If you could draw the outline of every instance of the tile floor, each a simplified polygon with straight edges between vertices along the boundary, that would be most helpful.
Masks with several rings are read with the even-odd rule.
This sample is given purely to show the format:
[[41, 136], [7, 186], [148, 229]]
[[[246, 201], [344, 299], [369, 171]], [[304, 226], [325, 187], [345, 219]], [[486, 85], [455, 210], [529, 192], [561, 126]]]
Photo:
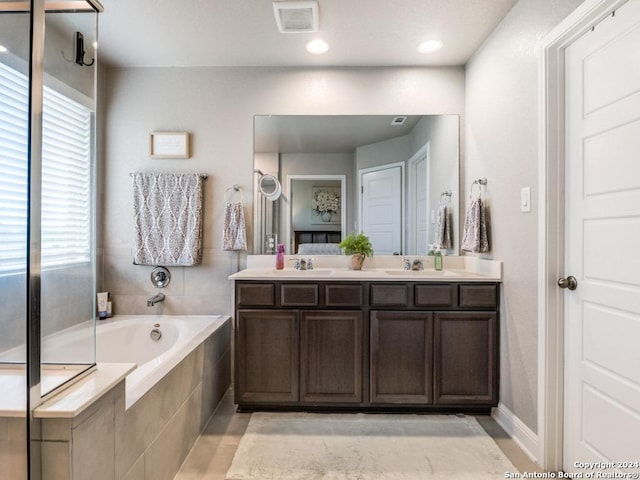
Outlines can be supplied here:
[[[251, 415], [250, 413], [237, 413], [233, 400], [233, 393], [229, 389], [190, 452], [174, 480], [224, 480], [225, 475], [231, 464], [238, 445], [245, 431]], [[490, 416], [476, 416], [478, 421], [514, 465], [522, 472], [541, 472], [540, 468], [525, 454], [496, 422]]]

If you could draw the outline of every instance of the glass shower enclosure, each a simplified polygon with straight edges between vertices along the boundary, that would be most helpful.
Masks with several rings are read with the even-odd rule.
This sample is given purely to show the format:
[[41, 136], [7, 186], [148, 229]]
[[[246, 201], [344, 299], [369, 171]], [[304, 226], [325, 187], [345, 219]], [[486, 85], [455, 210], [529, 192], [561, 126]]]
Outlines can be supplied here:
[[97, 19], [102, 7], [94, 1], [49, 2], [42, 0], [11, 2], [0, 0], [0, 306], [0, 435], [0, 479], [40, 479], [39, 425], [32, 412], [47, 398], [95, 367], [96, 360], [95, 327], [96, 255], [95, 241], [96, 163], [95, 139], [96, 121]]

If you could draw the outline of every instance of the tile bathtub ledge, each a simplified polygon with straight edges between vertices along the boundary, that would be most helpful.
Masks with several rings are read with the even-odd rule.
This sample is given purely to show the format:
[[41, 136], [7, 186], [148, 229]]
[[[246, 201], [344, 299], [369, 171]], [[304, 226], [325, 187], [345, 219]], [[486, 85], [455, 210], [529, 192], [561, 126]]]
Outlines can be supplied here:
[[128, 374], [136, 368], [136, 364], [126, 363], [98, 363], [95, 370], [71, 386], [47, 399], [35, 409], [34, 414], [35, 418], [72, 418], [76, 417], [125, 379]]

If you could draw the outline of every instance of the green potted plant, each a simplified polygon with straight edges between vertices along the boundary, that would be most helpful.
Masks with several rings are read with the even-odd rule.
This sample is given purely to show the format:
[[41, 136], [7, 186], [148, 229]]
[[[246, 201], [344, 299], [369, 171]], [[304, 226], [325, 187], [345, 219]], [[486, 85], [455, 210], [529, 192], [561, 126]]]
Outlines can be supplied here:
[[339, 247], [342, 249], [345, 255], [351, 255], [351, 265], [353, 270], [362, 270], [362, 265], [366, 257], [373, 257], [373, 249], [370, 240], [364, 233], [361, 232], [357, 234], [353, 233], [348, 235], [339, 243]]

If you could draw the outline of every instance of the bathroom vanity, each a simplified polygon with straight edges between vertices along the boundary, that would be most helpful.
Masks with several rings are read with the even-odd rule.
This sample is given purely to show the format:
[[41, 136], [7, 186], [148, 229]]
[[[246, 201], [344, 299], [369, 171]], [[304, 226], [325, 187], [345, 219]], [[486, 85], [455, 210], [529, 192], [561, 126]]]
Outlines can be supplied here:
[[485, 412], [498, 403], [499, 355], [499, 275], [481, 275], [462, 270], [412, 272], [398, 269], [371, 269], [358, 272], [337, 268], [306, 272], [255, 268], [241, 271], [231, 277], [235, 282], [235, 400], [241, 410], [280, 409], [298, 410], [433, 411]]

